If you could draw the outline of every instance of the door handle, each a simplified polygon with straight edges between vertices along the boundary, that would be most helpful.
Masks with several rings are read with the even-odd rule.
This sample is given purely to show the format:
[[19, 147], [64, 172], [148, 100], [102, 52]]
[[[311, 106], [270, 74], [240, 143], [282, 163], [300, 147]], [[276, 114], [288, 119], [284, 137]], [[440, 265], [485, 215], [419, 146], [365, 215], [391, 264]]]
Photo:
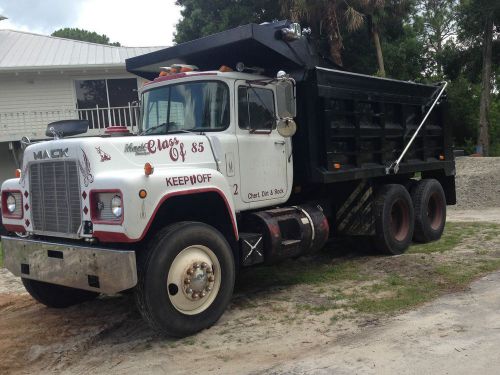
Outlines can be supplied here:
[[274, 144], [279, 145], [285, 145], [286, 142], [284, 141], [275, 141]]

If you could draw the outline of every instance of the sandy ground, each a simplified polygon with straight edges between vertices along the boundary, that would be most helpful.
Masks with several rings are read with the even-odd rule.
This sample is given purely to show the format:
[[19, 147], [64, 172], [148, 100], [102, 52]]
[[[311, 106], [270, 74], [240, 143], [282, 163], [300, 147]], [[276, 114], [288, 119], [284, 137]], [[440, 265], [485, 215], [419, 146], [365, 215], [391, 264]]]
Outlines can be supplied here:
[[354, 335], [348, 335], [313, 352], [308, 352], [298, 358], [269, 368], [263, 373], [272, 374], [434, 374], [498, 374], [500, 370], [500, 271], [486, 277], [472, 284], [468, 292], [445, 296], [417, 310], [389, 320], [376, 327], [371, 327]]
[[480, 209], [456, 209], [448, 210], [447, 217], [447, 221], [462, 222], [482, 222], [486, 221], [489, 222], [500, 223], [500, 207], [494, 207], [496, 208]]
[[[321, 314], [298, 320], [278, 319], [285, 312], [268, 306], [279, 302], [277, 298], [284, 290], [256, 292], [253, 301], [259, 301], [259, 306], [251, 306], [250, 315], [245, 307], [246, 296], [240, 292], [236, 294], [234, 303], [217, 325], [191, 338], [180, 340], [171, 340], [156, 336], [142, 321], [139, 315], [131, 308], [132, 302], [128, 296], [109, 297], [64, 310], [48, 309], [34, 302], [28, 295], [16, 293], [0, 294], [0, 346], [2, 354], [0, 373], [29, 374], [188, 374], [202, 370], [209, 374], [464, 374], [497, 374], [500, 367], [500, 271], [473, 283], [468, 291], [441, 297], [411, 312], [390, 318], [370, 318], [349, 319], [332, 324]], [[301, 293], [301, 286], [285, 288], [288, 293]], [[258, 316], [259, 312], [267, 312], [265, 319]], [[5, 281], [3, 272], [0, 281]]]
[[[383, 317], [357, 316], [339, 320], [332, 324], [329, 313], [313, 314], [297, 311], [297, 301], [313, 301], [319, 297], [309, 286], [300, 285], [237, 290], [229, 309], [215, 326], [190, 338], [177, 340], [160, 337], [150, 330], [136, 311], [131, 296], [121, 295], [107, 297], [63, 310], [49, 309], [35, 302], [24, 291], [20, 282], [4, 269], [0, 269], [0, 374], [133, 374], [138, 373], [167, 374], [187, 374], [200, 371], [200, 365], [207, 374], [339, 374], [366, 373], [385, 374], [470, 373], [496, 373], [500, 363], [500, 273], [493, 274], [473, 285], [470, 291], [440, 298], [412, 312], [391, 318]], [[364, 256], [368, 267], [383, 269], [390, 265], [397, 268], [397, 258]], [[484, 245], [498, 247], [500, 243], [498, 238]], [[463, 216], [471, 214], [461, 210]], [[468, 248], [470, 244], [464, 244], [464, 251]]]
[[[358, 317], [331, 322], [327, 314], [299, 313], [296, 308], [297, 301], [313, 301], [319, 296], [302, 285], [283, 287], [257, 287], [251, 290], [237, 290], [229, 309], [215, 326], [190, 338], [176, 340], [159, 337], [148, 328], [134, 308], [131, 296], [125, 295], [112, 296], [62, 310], [49, 309], [35, 302], [25, 292], [20, 282], [4, 269], [0, 269], [0, 374], [132, 374], [139, 373], [178, 374], [203, 372], [210, 374], [371, 374], [445, 374], [497, 374], [500, 361], [500, 273], [493, 274], [473, 284], [469, 291], [442, 297], [411, 312], [392, 318]], [[449, 210], [449, 219], [453, 221], [491, 221], [500, 223], [500, 207], [500, 196], [496, 194], [499, 184], [495, 172], [500, 163], [500, 158], [480, 161], [482, 173], [483, 194], [492, 202], [489, 206], [476, 196], [476, 189], [458, 188], [459, 206]], [[457, 162], [457, 170], [462, 177], [476, 172], [468, 159]], [[372, 258], [370, 266], [383, 267], [386, 258]], [[461, 184], [474, 186], [472, 177], [463, 177]], [[303, 314], [295, 320], [295, 314]]]

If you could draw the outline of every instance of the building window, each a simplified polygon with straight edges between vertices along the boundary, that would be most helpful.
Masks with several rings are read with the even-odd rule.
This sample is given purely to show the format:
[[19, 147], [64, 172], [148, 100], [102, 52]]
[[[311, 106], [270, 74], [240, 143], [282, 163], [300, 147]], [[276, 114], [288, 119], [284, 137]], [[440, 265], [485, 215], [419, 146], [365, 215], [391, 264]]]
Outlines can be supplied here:
[[238, 119], [239, 127], [243, 129], [256, 130], [272, 130], [276, 123], [274, 96], [273, 91], [269, 89], [240, 86], [238, 89]]
[[75, 87], [77, 102], [77, 108], [80, 119], [85, 119], [89, 121], [90, 129], [96, 129], [108, 127], [110, 125], [118, 125], [133, 126], [137, 125], [136, 107], [138, 98], [137, 91], [137, 80], [134, 78], [127, 78], [123, 79], [75, 80]]

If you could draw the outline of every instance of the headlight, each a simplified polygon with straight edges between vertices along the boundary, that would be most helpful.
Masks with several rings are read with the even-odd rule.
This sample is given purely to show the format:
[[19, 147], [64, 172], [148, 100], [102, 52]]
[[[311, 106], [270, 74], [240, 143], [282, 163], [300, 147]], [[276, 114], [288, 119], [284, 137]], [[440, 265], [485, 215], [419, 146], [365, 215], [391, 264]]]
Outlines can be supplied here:
[[118, 218], [122, 215], [122, 210], [123, 212], [122, 205], [122, 200], [120, 196], [116, 195], [111, 199], [111, 210], [114, 216]]
[[9, 194], [6, 201], [7, 208], [10, 213], [14, 213], [16, 209], [16, 202], [17, 204], [15, 197], [13, 196], [15, 195]]
[[90, 192], [90, 213], [92, 221], [98, 224], [121, 225], [124, 217], [124, 203], [120, 190], [97, 190]]

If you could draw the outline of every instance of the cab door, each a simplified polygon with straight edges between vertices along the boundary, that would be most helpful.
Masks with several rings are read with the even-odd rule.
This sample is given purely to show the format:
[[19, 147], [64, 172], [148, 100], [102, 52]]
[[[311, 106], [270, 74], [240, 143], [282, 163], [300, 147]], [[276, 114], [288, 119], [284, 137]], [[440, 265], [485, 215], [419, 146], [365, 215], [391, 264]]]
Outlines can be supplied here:
[[290, 151], [289, 140], [279, 135], [276, 129], [276, 104], [275, 93], [271, 85], [250, 85], [245, 81], [237, 81], [235, 89], [236, 99], [237, 124], [236, 129], [239, 153], [240, 181], [239, 194], [242, 201], [246, 203], [254, 203], [249, 207], [258, 207], [271, 205], [273, 200], [277, 203], [283, 202], [288, 197], [287, 168], [287, 155]]

